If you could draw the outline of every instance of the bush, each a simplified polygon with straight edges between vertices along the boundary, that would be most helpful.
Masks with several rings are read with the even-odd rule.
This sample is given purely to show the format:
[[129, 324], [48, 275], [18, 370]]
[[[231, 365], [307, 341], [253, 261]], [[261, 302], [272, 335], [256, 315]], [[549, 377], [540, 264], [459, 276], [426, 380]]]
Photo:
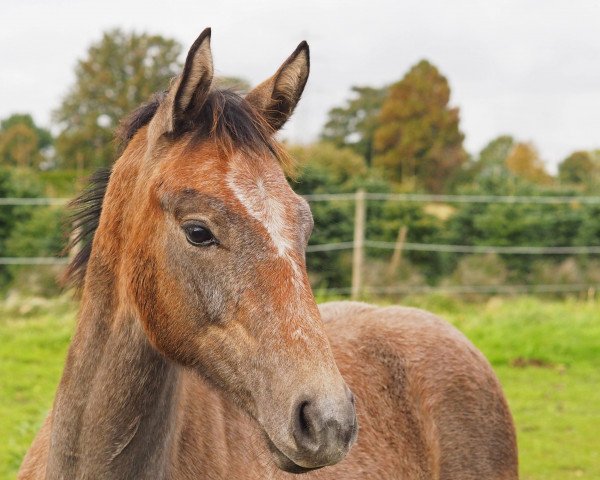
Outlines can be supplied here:
[[[359, 187], [371, 193], [392, 193], [391, 184], [376, 170], [369, 170], [363, 158], [349, 149], [340, 149], [327, 142], [305, 147], [293, 147], [290, 152], [299, 162], [299, 175], [294, 185], [298, 194], [337, 193], [355, 193]], [[442, 223], [434, 216], [426, 213], [421, 205], [410, 203], [387, 202], [375, 200], [367, 202], [367, 216], [366, 239], [395, 243], [400, 227], [407, 227], [409, 242], [428, 242], [437, 237]], [[316, 224], [309, 244], [313, 245], [353, 241], [355, 205], [353, 199], [348, 200], [316, 201], [310, 204]], [[306, 258], [313, 285], [319, 288], [336, 287], [345, 287], [350, 284], [351, 270], [351, 254], [347, 251], [310, 252]], [[405, 252], [406, 258], [425, 271], [428, 279], [433, 279], [438, 271], [437, 256], [421, 252]], [[391, 251], [384, 249], [366, 249], [367, 262], [375, 265], [391, 256]]]
[[[28, 219], [15, 225], [6, 242], [6, 255], [12, 257], [57, 257], [62, 255], [66, 241], [66, 236], [64, 226], [65, 211], [61, 208], [38, 207]], [[61, 289], [56, 277], [61, 273], [63, 267], [59, 265], [14, 265], [7, 268], [12, 281], [11, 285], [14, 289], [24, 291], [28, 294], [45, 296], [59, 293]]]
[[[368, 177], [369, 171], [362, 157], [349, 149], [339, 149], [328, 143], [319, 143], [307, 147], [297, 146], [291, 148], [290, 152], [298, 163], [298, 176], [292, 183], [297, 194], [340, 193], [352, 193], [369, 181]], [[352, 241], [354, 228], [354, 203], [350, 200], [339, 200], [341, 201], [312, 202], [311, 207], [315, 223], [310, 245]], [[307, 262], [313, 285], [318, 288], [343, 287], [349, 285], [351, 272], [351, 254], [346, 250], [307, 253]]]
[[584, 274], [580, 266], [575, 258], [570, 257], [559, 262], [555, 262], [547, 260], [539, 260], [531, 265], [531, 272], [530, 281], [534, 284], [559, 284], [563, 285], [576, 284], [580, 284], [584, 283]]
[[71, 169], [57, 169], [40, 172], [38, 174], [40, 180], [44, 185], [44, 195], [51, 197], [62, 197], [73, 198], [85, 185], [85, 181], [91, 172], [82, 172]]
[[[397, 241], [401, 228], [406, 228], [405, 243], [436, 243], [440, 236], [444, 223], [437, 217], [426, 212], [423, 205], [410, 202], [380, 201], [372, 201], [368, 203], [367, 216], [366, 239], [393, 243]], [[405, 251], [402, 256], [416, 268], [432, 283], [439, 278], [440, 270], [440, 255], [435, 252]], [[390, 259], [393, 250], [383, 249], [367, 249], [368, 256], [377, 259]]]
[[[416, 266], [412, 265], [409, 260], [403, 259], [397, 269], [391, 271], [391, 266], [389, 260], [376, 259], [370, 258], [364, 266], [364, 281], [367, 288], [371, 287], [384, 289], [389, 288], [391, 296], [397, 297], [398, 293], [392, 291], [394, 287], [410, 289], [410, 287], [427, 285], [426, 279]], [[385, 292], [381, 296], [385, 296]]]
[[61, 255], [66, 244], [65, 219], [65, 212], [63, 208], [53, 207], [38, 207], [27, 219], [15, 225], [6, 241], [5, 249], [7, 256], [20, 257], [53, 257]]
[[493, 286], [502, 285], [506, 283], [508, 276], [508, 270], [503, 260], [497, 254], [486, 254], [484, 255], [477, 255], [463, 256], [457, 263], [457, 267], [445, 283], [448, 285], [469, 286]]
[[[31, 174], [30, 170], [20, 169], [12, 169], [0, 168], [0, 198], [41, 197], [42, 188], [36, 176]], [[0, 205], [0, 257], [7, 256], [7, 248], [6, 244], [7, 240], [16, 226], [23, 222], [28, 220], [36, 207], [28, 206]], [[4, 265], [0, 265], [0, 288], [5, 287], [11, 278], [11, 273], [9, 268]]]
[[[583, 245], [600, 245], [600, 216], [595, 214], [596, 207], [580, 205], [575, 201], [570, 204], [512, 204], [508, 203], [472, 204], [462, 204], [447, 221], [443, 237], [443, 243], [480, 246], [511, 246], [556, 247]], [[509, 279], [514, 282], [525, 282], [530, 277], [531, 265], [540, 260], [539, 255], [522, 255], [505, 254], [501, 255], [509, 271]], [[447, 274], [456, 269], [457, 255], [443, 255], [443, 273]], [[556, 194], [551, 190], [539, 190], [516, 193], [527, 195]], [[564, 255], [548, 255], [543, 259], [558, 263], [564, 260]]]

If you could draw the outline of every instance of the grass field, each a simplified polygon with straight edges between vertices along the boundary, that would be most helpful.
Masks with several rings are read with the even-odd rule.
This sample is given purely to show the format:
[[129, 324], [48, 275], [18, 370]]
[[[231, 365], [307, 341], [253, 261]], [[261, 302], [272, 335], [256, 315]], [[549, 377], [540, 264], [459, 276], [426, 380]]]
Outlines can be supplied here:
[[[600, 479], [600, 302], [563, 302], [529, 298], [509, 299], [493, 299], [483, 304], [463, 304], [450, 299], [429, 297], [409, 299], [402, 302], [429, 309], [444, 316], [464, 332], [491, 360], [504, 386], [517, 424], [522, 478], [528, 480]], [[22, 457], [50, 406], [61, 371], [73, 324], [75, 305], [66, 298], [49, 301], [31, 301], [0, 306], [0, 480], [14, 478]]]

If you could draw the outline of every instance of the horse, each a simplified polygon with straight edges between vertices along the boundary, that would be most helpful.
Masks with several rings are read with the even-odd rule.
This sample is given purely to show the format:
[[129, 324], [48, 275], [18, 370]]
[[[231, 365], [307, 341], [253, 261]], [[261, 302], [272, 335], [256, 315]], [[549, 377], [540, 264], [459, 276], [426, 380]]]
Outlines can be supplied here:
[[306, 271], [305, 249], [314, 224], [308, 203], [291, 189], [284, 173], [292, 160], [274, 136], [295, 110], [309, 75], [309, 47], [303, 41], [274, 74], [244, 96], [214, 87], [209, 28], [191, 46], [181, 74], [121, 124], [122, 153], [109, 171], [100, 172], [75, 203], [79, 251], [67, 269], [67, 277], [80, 288], [80, 312], [53, 406], [22, 463], [18, 479], [289, 479], [300, 473], [315, 479], [510, 479], [518, 478], [516, 438], [511, 414], [499, 383], [488, 361], [460, 332], [432, 314], [412, 308], [375, 306], [353, 302], [315, 303]]

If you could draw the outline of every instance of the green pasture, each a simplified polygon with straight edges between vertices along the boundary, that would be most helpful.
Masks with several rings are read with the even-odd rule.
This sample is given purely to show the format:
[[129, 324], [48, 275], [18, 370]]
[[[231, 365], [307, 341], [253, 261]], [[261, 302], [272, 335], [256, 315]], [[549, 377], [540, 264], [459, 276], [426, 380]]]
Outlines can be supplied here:
[[[495, 298], [483, 303], [463, 303], [443, 297], [410, 298], [403, 302], [431, 310], [445, 317], [465, 333], [491, 360], [504, 386], [517, 424], [520, 455], [521, 478], [526, 480], [600, 479], [600, 310], [600, 302], [558, 301], [530, 298], [502, 299]], [[0, 306], [0, 480], [13, 479], [23, 456], [51, 404], [72, 330], [76, 306], [65, 297], [53, 300], [34, 300], [6, 302]]]

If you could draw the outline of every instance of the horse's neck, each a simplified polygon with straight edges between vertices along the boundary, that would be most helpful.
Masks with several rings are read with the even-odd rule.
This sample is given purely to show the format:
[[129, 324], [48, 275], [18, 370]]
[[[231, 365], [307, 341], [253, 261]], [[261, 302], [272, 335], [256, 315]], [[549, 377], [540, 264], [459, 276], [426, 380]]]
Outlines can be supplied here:
[[53, 410], [51, 443], [47, 468], [47, 478], [157, 478], [166, 477], [175, 420], [179, 377], [178, 368], [163, 358], [148, 342], [139, 321], [130, 313], [118, 312], [108, 299], [93, 300], [85, 293], [76, 332], [71, 345], [61, 382], [58, 389]]

